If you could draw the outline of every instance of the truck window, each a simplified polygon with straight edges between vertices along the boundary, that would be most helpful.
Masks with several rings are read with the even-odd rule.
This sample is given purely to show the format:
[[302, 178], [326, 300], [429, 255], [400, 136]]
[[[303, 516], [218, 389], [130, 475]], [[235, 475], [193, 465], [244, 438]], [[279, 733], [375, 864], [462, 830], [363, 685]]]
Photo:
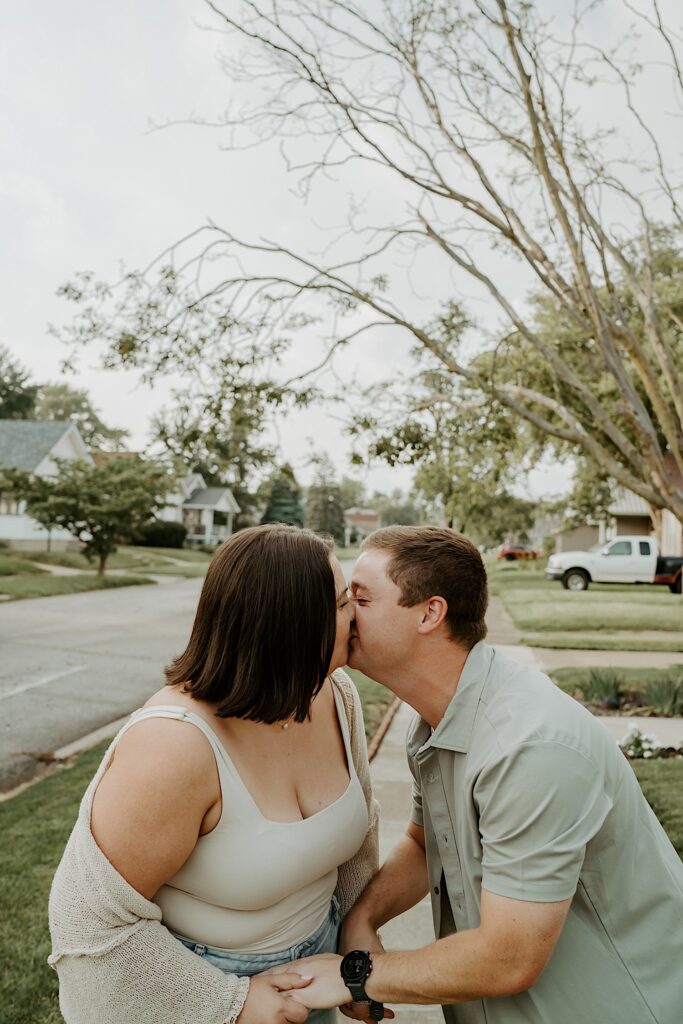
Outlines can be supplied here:
[[606, 553], [610, 556], [617, 556], [632, 555], [632, 545], [630, 541], [619, 541], [612, 544]]
[[650, 546], [649, 542], [645, 542], [641, 541], [639, 545], [640, 556], [649, 556], [651, 552]]

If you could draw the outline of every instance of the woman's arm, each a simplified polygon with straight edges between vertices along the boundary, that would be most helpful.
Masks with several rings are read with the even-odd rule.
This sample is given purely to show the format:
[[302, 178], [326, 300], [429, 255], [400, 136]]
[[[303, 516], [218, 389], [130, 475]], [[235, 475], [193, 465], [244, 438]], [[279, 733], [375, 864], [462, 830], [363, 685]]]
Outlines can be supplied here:
[[171, 719], [152, 718], [133, 726], [120, 738], [113, 761], [101, 780], [93, 797], [91, 829], [96, 842], [109, 861], [134, 889], [151, 900], [162, 885], [176, 873], [193, 851], [205, 820], [222, 798], [214, 754], [207, 739], [198, 728], [189, 723]]
[[214, 755], [207, 740], [195, 726], [173, 720], [153, 719], [134, 725], [121, 737], [111, 764], [99, 781], [90, 807], [88, 793], [57, 872], [50, 897], [50, 924], [53, 941], [52, 963], [60, 977], [60, 1008], [67, 1024], [187, 1024], [265, 1024], [303, 1024], [308, 1013], [287, 994], [290, 989], [306, 987], [310, 982], [292, 975], [249, 979], [226, 975], [184, 947], [161, 923], [161, 911], [150, 899], [181, 866], [193, 850], [205, 822], [221, 797]]

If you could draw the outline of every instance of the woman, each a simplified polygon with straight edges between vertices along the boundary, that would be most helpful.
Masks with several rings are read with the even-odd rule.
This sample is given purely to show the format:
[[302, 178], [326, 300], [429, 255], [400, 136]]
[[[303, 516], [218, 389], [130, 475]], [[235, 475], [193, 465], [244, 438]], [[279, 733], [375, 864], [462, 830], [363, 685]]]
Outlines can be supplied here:
[[306, 1010], [287, 993], [309, 983], [294, 973], [264, 975], [260, 972], [297, 958], [335, 950], [340, 917], [351, 906], [377, 867], [377, 814], [372, 795], [359, 699], [351, 681], [339, 669], [347, 660], [352, 607], [342, 571], [327, 542], [308, 531], [279, 525], [242, 530], [219, 549], [207, 571], [188, 647], [167, 670], [167, 685], [153, 696], [116, 736], [82, 801], [80, 813], [54, 880], [50, 901], [51, 962], [60, 976], [60, 1006], [67, 1024], [216, 1024], [306, 1020]]

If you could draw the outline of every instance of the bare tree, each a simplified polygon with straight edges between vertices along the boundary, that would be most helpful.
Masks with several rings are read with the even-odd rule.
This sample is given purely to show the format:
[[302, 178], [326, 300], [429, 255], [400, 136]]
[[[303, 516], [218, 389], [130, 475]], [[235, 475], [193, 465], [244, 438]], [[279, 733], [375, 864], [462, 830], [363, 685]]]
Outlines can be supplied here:
[[[340, 242], [344, 256], [328, 262], [280, 243], [244, 241], [212, 223], [159, 258], [157, 281], [143, 274], [106, 324], [93, 313], [93, 287], [79, 293], [87, 312], [71, 337], [84, 338], [95, 324], [119, 354], [124, 340], [144, 363], [178, 356], [193, 317], [228, 317], [233, 335], [220, 340], [229, 349], [235, 332], [251, 330], [251, 342], [291, 344], [300, 330], [323, 323], [331, 353], [379, 325], [407, 331], [440, 369], [461, 379], [515, 413], [544, 436], [584, 454], [620, 483], [683, 521], [683, 290], [681, 183], [671, 149], [682, 111], [681, 39], [664, 22], [659, 0], [612, 0], [610, 10], [628, 18], [622, 39], [609, 48], [600, 44], [601, 5], [576, 1], [570, 15], [543, 17], [538, 3], [518, 0], [383, 0], [363, 5], [345, 0], [206, 0], [221, 28], [238, 36], [240, 56], [224, 60], [231, 76], [248, 80], [262, 99], [215, 122], [236, 146], [277, 138], [305, 196], [322, 176], [360, 174], [365, 169], [399, 193], [406, 214], [387, 223], [367, 224], [352, 210], [352, 230]], [[462, 331], [452, 323], [470, 281], [501, 314], [497, 338], [482, 333], [475, 356], [463, 356]], [[433, 315], [417, 314], [401, 280], [389, 278], [386, 267], [406, 252], [435, 266]], [[671, 115], [641, 108], [640, 69], [627, 55], [637, 26], [653, 56], [651, 67]], [[595, 113], [606, 106], [618, 121], [619, 133], [604, 128]], [[518, 296], [520, 279], [530, 295]]]

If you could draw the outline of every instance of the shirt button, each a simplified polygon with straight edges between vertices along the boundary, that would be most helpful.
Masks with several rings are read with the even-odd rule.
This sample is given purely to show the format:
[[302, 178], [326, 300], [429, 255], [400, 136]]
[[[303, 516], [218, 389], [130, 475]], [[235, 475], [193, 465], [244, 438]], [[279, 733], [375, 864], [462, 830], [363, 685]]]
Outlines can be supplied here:
[[439, 895], [440, 889], [439, 891], [439, 886], [435, 886], [434, 889], [434, 891], [435, 895]]
[[433, 772], [429, 772], [427, 776], [427, 781], [430, 782], [434, 782], [436, 778], [435, 773]]
[[444, 844], [447, 844], [448, 842], [448, 835], [446, 834], [443, 835], [443, 840]]

